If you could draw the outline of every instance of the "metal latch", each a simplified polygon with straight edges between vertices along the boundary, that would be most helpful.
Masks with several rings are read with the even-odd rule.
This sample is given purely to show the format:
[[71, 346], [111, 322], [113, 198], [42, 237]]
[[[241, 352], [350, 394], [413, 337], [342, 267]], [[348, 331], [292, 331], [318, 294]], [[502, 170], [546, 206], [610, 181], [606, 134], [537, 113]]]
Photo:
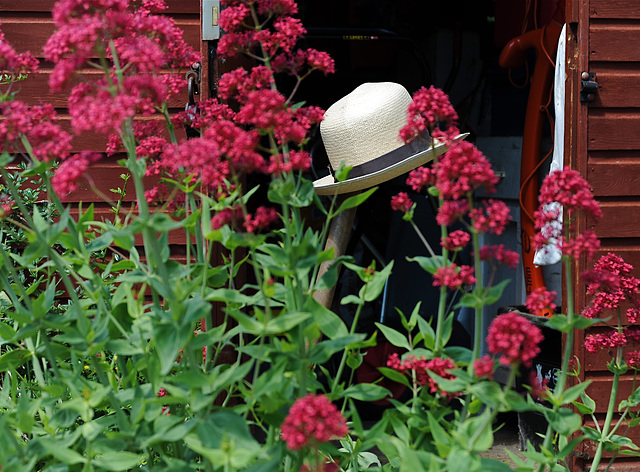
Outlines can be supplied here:
[[220, 39], [220, 28], [218, 22], [220, 11], [220, 0], [203, 0], [202, 7], [202, 40], [204, 41]]
[[594, 72], [590, 72], [584, 71], [581, 75], [581, 79], [580, 102], [593, 102], [598, 91], [598, 84], [596, 81], [596, 75]]

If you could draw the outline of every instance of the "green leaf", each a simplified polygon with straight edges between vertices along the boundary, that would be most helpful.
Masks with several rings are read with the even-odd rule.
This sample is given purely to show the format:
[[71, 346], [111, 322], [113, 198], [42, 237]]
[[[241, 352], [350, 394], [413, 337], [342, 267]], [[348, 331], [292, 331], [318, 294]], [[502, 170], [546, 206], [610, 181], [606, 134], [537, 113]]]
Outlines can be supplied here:
[[354, 384], [341, 392], [339, 397], [346, 398], [351, 398], [362, 401], [376, 401], [391, 396], [391, 392], [385, 388], [375, 384]]
[[269, 321], [264, 332], [267, 334], [281, 334], [285, 333], [312, 317], [311, 313], [305, 312], [294, 312], [281, 315]]
[[582, 422], [582, 417], [571, 410], [566, 408], [561, 408], [556, 411], [550, 410], [545, 410], [544, 415], [547, 420], [553, 429], [562, 435], [567, 436], [580, 429]]
[[31, 356], [31, 352], [25, 349], [19, 348], [7, 352], [0, 356], [0, 372], [4, 372], [9, 370], [13, 370], [19, 367], [29, 360]]
[[335, 214], [338, 214], [349, 209], [354, 208], [360, 205], [370, 197], [377, 189], [377, 187], [374, 187], [366, 191], [349, 197], [344, 200], [340, 205], [338, 209]]
[[378, 367], [378, 370], [386, 377], [394, 381], [402, 384], [408, 387], [411, 387], [407, 376], [395, 370], [388, 367]]
[[417, 257], [407, 258], [407, 261], [412, 262], [417, 262], [423, 270], [431, 274], [435, 274], [437, 270], [445, 265], [445, 260], [443, 256], [433, 256], [429, 257], [425, 256], [415, 256]]
[[355, 295], [347, 295], [341, 299], [341, 305], [353, 304], [358, 305], [364, 305], [365, 301]]
[[371, 279], [367, 281], [365, 285], [360, 292], [360, 297], [366, 302], [374, 301], [379, 297], [383, 290], [389, 276], [390, 276], [394, 263], [392, 260], [385, 268], [380, 271], [375, 271]]
[[106, 470], [115, 472], [128, 470], [138, 467], [145, 456], [125, 451], [113, 451], [111, 452], [106, 452], [96, 457], [92, 460], [92, 464], [93, 464]]
[[431, 325], [429, 321], [420, 316], [418, 316], [417, 320], [419, 329], [422, 336], [422, 340], [424, 344], [426, 349], [433, 349], [435, 345], [435, 332]]
[[307, 297], [304, 307], [304, 310], [310, 313], [324, 335], [326, 335], [330, 340], [348, 335], [348, 330], [346, 325], [342, 319], [332, 311], [322, 305], [312, 297]]
[[388, 341], [395, 346], [405, 349], [408, 351], [412, 349], [408, 341], [406, 336], [395, 330], [394, 329], [377, 322], [376, 321], [375, 325], [383, 334]]
[[364, 339], [366, 334], [355, 334], [353, 335], [349, 335], [342, 337], [319, 342], [312, 347], [309, 354], [309, 362], [318, 364], [327, 362], [332, 355], [336, 353], [344, 350], [348, 347]]
[[577, 398], [581, 397], [585, 391], [591, 383], [591, 381], [586, 381], [577, 384], [565, 390], [562, 394], [562, 402], [565, 404], [574, 402]]
[[56, 459], [67, 465], [77, 464], [86, 462], [86, 459], [82, 455], [75, 451], [66, 447], [58, 441], [48, 438], [40, 438], [38, 441], [45, 451], [50, 454]]

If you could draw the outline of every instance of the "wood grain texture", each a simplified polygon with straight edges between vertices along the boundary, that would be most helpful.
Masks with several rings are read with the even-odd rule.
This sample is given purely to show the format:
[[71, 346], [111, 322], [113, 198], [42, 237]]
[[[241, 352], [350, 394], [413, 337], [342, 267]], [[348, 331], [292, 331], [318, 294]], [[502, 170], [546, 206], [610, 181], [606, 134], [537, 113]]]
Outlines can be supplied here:
[[640, 3], [636, 0], [590, 0], [589, 5], [589, 16], [594, 19], [600, 18], [615, 19], [640, 19]]
[[[46, 42], [54, 31], [55, 27], [52, 19], [47, 17], [41, 17], [23, 15], [6, 18], [2, 18], [2, 30], [5, 34], [7, 41], [19, 52], [29, 51], [37, 57], [42, 57], [42, 51]], [[180, 27], [184, 32], [183, 38], [186, 42], [197, 50], [200, 50], [200, 22], [199, 18], [187, 18], [185, 19], [176, 19], [176, 25]]]
[[594, 229], [599, 238], [640, 238], [640, 201], [618, 200], [612, 201], [599, 201], [603, 214], [602, 219], [595, 221], [587, 217], [587, 225], [590, 229]]
[[603, 107], [614, 108], [640, 108], [640, 94], [634, 92], [640, 82], [640, 64], [635, 63], [609, 62], [597, 62], [591, 64], [590, 71], [596, 73], [596, 80], [598, 84], [598, 91], [595, 95], [595, 100], [588, 105], [590, 109]]
[[[0, 12], [50, 12], [57, 0], [0, 0]], [[200, 11], [200, 0], [164, 0], [169, 8], [163, 12], [167, 14], [194, 14], [199, 15]]]
[[630, 23], [604, 22], [606, 23], [591, 24], [590, 28], [589, 45], [589, 57], [590, 61], [623, 62], [636, 62], [640, 61], [640, 48], [631, 46], [640, 44], [640, 28], [638, 24]]
[[588, 119], [588, 150], [640, 150], [640, 114], [640, 110], [634, 108], [630, 111], [605, 109], [595, 109], [590, 111]]
[[588, 172], [586, 177], [596, 198], [600, 197], [617, 196], [640, 196], [640, 151], [620, 151], [618, 152], [608, 151], [590, 153], [588, 164]]

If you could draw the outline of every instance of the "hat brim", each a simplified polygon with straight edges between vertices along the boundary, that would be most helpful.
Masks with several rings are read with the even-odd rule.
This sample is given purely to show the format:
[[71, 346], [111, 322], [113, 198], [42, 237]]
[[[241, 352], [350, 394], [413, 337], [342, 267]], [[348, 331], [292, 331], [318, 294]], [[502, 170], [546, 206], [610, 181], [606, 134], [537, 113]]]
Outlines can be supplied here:
[[[382, 170], [339, 182], [336, 182], [332, 174], [317, 180], [313, 183], [316, 193], [320, 195], [332, 195], [350, 193], [366, 189], [395, 178], [429, 162], [449, 149], [447, 145], [434, 140], [434, 145], [409, 157], [389, 166]], [[465, 139], [470, 133], [463, 133], [454, 138], [455, 141]]]

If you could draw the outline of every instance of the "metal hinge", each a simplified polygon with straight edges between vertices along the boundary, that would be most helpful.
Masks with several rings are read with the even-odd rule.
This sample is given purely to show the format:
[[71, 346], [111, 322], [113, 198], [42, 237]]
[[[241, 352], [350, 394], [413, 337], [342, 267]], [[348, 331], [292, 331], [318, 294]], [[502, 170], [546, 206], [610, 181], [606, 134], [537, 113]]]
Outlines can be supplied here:
[[598, 91], [598, 84], [596, 81], [596, 75], [594, 72], [590, 72], [584, 71], [581, 75], [581, 79], [580, 102], [592, 102], [595, 100], [596, 94]]

